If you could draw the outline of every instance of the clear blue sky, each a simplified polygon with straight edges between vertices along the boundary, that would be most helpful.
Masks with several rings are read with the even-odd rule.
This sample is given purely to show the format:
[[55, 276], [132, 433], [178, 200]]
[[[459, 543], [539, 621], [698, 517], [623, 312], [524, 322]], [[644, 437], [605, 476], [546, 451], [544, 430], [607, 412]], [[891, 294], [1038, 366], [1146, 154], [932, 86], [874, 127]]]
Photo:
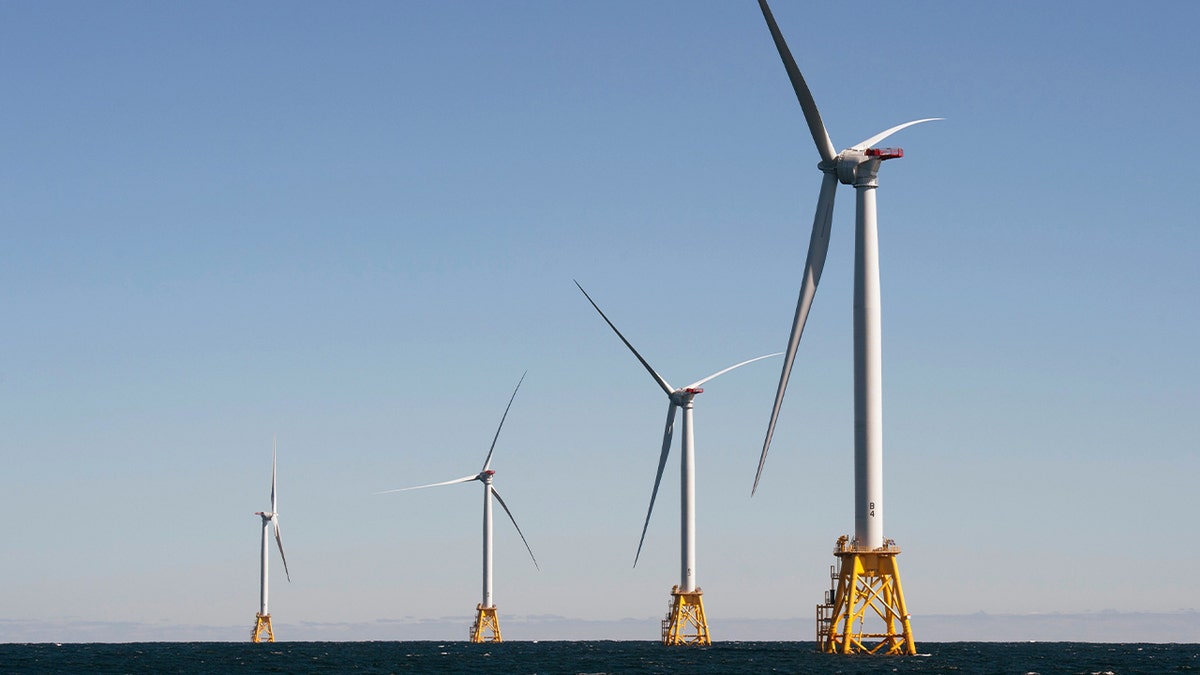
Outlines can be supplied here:
[[[495, 450], [496, 482], [543, 566], [535, 572], [510, 525], [497, 521], [496, 600], [502, 615], [604, 619], [659, 617], [678, 572], [677, 446], [638, 568], [631, 566], [657, 460], [665, 398], [571, 283], [576, 277], [661, 374], [677, 386], [786, 344], [819, 181], [816, 150], [755, 2], [734, 2], [2, 3], [0, 11], [0, 479], [0, 621], [43, 622], [126, 624], [234, 626], [228, 639], [244, 639], [257, 608], [259, 511], [269, 506], [271, 436], [278, 435], [281, 525], [294, 583], [284, 584], [276, 557], [271, 609], [278, 622], [344, 623], [452, 618], [466, 625], [479, 598], [480, 488], [474, 484], [380, 496], [375, 491], [454, 478], [479, 470], [512, 387], [529, 370]], [[886, 536], [896, 539], [918, 640], [921, 614], [1120, 611], [1159, 612], [1200, 607], [1195, 502], [1200, 414], [1198, 223], [1194, 205], [1200, 70], [1195, 54], [1196, 2], [810, 4], [776, 1], [774, 10], [839, 149], [910, 118], [946, 117], [890, 138], [907, 156], [884, 167], [879, 194], [883, 287]], [[711, 383], [696, 403], [700, 580], [710, 618], [797, 618], [797, 636], [808, 640], [837, 537], [852, 530], [851, 190], [842, 188], [828, 261], [758, 496], [748, 497], [778, 373], [778, 360], [750, 365]]]

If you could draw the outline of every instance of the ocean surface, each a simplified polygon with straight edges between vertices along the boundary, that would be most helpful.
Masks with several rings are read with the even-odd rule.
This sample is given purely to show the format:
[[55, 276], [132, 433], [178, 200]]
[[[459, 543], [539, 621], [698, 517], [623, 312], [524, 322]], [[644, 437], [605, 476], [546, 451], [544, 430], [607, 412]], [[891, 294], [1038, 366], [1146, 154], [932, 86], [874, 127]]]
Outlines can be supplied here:
[[909, 657], [834, 656], [815, 653], [812, 642], [724, 642], [705, 648], [665, 647], [655, 642], [592, 641], [574, 642], [512, 642], [488, 645], [431, 641], [427, 642], [282, 642], [271, 644], [227, 643], [17, 644], [0, 644], [0, 673], [286, 673], [577, 674], [581, 673], [638, 674], [682, 673], [693, 674], [780, 673], [847, 675], [875, 673], [1030, 674], [1141, 674], [1200, 673], [1200, 644], [986, 643], [971, 642], [918, 644], [922, 655]]

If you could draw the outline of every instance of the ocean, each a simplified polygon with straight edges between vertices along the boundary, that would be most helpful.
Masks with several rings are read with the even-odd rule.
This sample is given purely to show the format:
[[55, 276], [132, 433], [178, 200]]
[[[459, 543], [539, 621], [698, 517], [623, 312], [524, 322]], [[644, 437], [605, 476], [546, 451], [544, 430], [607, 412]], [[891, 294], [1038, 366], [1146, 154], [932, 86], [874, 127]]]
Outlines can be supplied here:
[[967, 642], [918, 644], [921, 655], [908, 657], [835, 656], [815, 653], [812, 642], [726, 642], [703, 648], [665, 647], [655, 642], [628, 641], [522, 642], [482, 645], [459, 642], [281, 642], [270, 644], [228, 643], [14, 644], [0, 644], [0, 673], [314, 673], [547, 674], [696, 674], [782, 673], [826, 675], [947, 673], [957, 675], [1042, 674], [1116, 675], [1200, 673], [1200, 644], [995, 643]]

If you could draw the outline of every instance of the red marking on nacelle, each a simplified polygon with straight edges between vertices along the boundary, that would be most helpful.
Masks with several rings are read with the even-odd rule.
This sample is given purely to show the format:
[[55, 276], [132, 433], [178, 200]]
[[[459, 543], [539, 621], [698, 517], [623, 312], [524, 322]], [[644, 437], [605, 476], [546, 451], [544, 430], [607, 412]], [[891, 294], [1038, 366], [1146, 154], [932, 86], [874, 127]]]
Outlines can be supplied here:
[[495, 475], [496, 471], [494, 470], [487, 470], [483, 472], [483, 473], [489, 476]]
[[704, 392], [704, 388], [687, 388], [683, 391], [690, 394], [699, 394]]
[[865, 155], [873, 157], [878, 157], [882, 160], [884, 160], [903, 157], [904, 153], [903, 148], [870, 148], [865, 151]]

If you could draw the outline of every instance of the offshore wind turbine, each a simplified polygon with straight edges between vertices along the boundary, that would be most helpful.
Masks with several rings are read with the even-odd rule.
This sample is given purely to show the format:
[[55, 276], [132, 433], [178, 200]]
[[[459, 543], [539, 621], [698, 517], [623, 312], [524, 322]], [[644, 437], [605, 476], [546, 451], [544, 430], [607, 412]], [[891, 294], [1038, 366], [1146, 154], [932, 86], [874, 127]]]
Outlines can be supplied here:
[[[817, 167], [823, 174], [797, 308], [752, 492], [758, 487], [797, 349], [826, 258], [834, 200], [838, 183], [855, 186], [856, 195], [855, 259], [854, 286], [855, 531], [853, 539], [843, 535], [834, 551], [840, 562], [835, 586], [818, 607], [817, 640], [822, 651], [848, 653], [860, 651], [915, 654], [916, 650], [896, 564], [899, 549], [883, 536], [882, 451], [882, 386], [879, 258], [875, 194], [881, 162], [903, 156], [903, 149], [871, 147], [908, 126], [942, 118], [925, 118], [898, 125], [836, 153], [809, 89], [765, 0], [759, 0], [760, 8], [789, 77], [821, 159]], [[883, 633], [865, 633], [863, 618], [876, 616], [886, 625]]]
[[490, 468], [495, 446], [506, 417], [524, 378], [523, 374], [512, 394], [504, 412], [481, 471], [472, 475], [437, 483], [384, 491], [379, 494], [407, 491], [477, 481], [482, 482], [484, 489], [483, 520], [483, 560], [482, 601], [477, 605], [475, 621], [471, 628], [470, 641], [476, 643], [502, 641], [496, 607], [493, 601], [493, 532], [492, 497], [496, 499], [510, 519], [525, 545], [536, 568], [540, 569], [532, 551], [513, 515], [493, 485], [493, 477], [496, 472]]
[[652, 368], [585, 291], [576, 280], [577, 286], [596, 310], [633, 354], [669, 398], [668, 412], [658, 467], [647, 513], [634, 562], [636, 566], [643, 544], [656, 497], [671, 447], [676, 409], [683, 409], [681, 473], [680, 583], [673, 587], [670, 608], [662, 624], [662, 643], [670, 645], [690, 644], [701, 645], [712, 644], [702, 602], [702, 591], [697, 584], [695, 534], [695, 462], [693, 420], [693, 399], [704, 391], [700, 386], [723, 374], [747, 364], [781, 354], [769, 354], [738, 363], [681, 388], [674, 388]]
[[271, 619], [268, 609], [268, 581], [269, 541], [272, 528], [288, 581], [291, 581], [282, 544], [279, 525], [279, 514], [277, 508], [276, 471], [276, 444], [273, 438], [271, 494], [271, 508], [269, 512], [256, 512], [262, 521], [260, 589], [260, 608], [256, 616], [256, 623], [251, 636], [252, 642], [257, 643], [264, 641], [271, 642], [275, 641]]

